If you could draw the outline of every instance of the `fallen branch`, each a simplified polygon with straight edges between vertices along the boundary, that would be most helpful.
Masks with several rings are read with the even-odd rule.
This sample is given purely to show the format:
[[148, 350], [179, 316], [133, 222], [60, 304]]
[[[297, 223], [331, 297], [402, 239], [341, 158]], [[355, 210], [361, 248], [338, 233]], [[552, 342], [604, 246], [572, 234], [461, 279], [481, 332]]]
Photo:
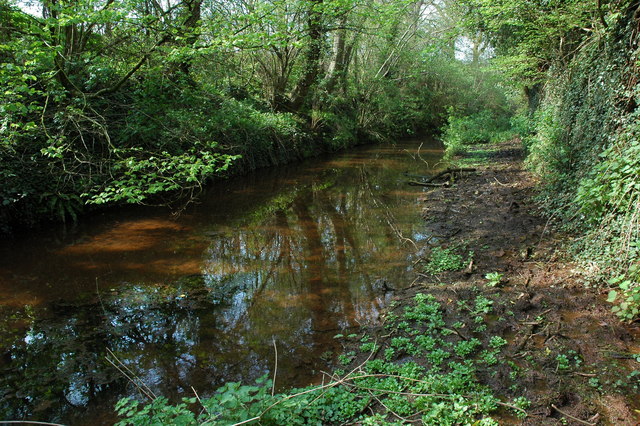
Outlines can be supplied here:
[[591, 426], [594, 426], [598, 423], [592, 423], [582, 420], [571, 415], [561, 410], [553, 404], [551, 404], [552, 409], [553, 408], [561, 414], [579, 423]]
[[513, 353], [516, 354], [520, 352], [524, 348], [531, 337], [532, 337], [533, 333], [533, 325], [530, 324], [527, 328], [525, 337], [520, 341], [514, 349]]
[[597, 377], [597, 374], [589, 373], [573, 372], [572, 374], [584, 377]]
[[418, 175], [411, 174], [404, 172], [405, 176], [419, 178], [423, 179], [423, 181], [419, 181], [413, 180], [408, 182], [408, 184], [414, 186], [437, 187], [443, 187], [450, 186], [451, 182], [447, 182], [439, 184], [434, 182], [434, 181], [447, 175], [452, 174], [466, 172], [472, 172], [477, 170], [474, 168], [448, 168], [430, 177]]
[[408, 185], [414, 186], [435, 187], [449, 187], [451, 183], [447, 182], [440, 184], [427, 182], [411, 181], [407, 181]]

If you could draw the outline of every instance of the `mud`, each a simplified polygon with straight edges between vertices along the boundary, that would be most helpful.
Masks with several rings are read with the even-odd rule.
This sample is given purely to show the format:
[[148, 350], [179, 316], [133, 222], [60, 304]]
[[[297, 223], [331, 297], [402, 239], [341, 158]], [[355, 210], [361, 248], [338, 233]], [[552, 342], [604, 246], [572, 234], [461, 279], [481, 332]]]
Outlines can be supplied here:
[[[482, 381], [493, 388], [495, 393], [506, 399], [524, 395], [532, 402], [524, 421], [498, 411], [496, 419], [502, 424], [550, 425], [561, 424], [640, 425], [640, 329], [637, 324], [622, 324], [610, 311], [604, 287], [585, 287], [585, 274], [566, 252], [572, 237], [555, 230], [534, 202], [536, 181], [523, 165], [524, 154], [517, 140], [500, 145], [477, 147], [459, 161], [466, 166], [470, 164], [477, 170], [458, 177], [453, 185], [429, 190], [425, 193], [423, 214], [426, 228], [424, 233], [433, 237], [419, 248], [421, 261], [415, 264], [416, 280], [408, 287], [395, 293], [396, 311], [400, 312], [415, 293], [431, 293], [446, 307], [448, 320], [454, 323], [459, 315], [454, 308], [460, 300], [470, 300], [480, 294], [494, 301], [494, 310], [486, 331], [486, 335], [498, 335], [508, 340], [509, 344], [501, 362], [506, 369], [497, 375], [481, 377]], [[435, 247], [453, 248], [466, 259], [463, 270], [432, 275], [421, 270]], [[490, 273], [503, 274], [499, 283], [492, 287], [485, 276]], [[506, 366], [510, 363], [518, 367], [518, 377], [509, 379]]]

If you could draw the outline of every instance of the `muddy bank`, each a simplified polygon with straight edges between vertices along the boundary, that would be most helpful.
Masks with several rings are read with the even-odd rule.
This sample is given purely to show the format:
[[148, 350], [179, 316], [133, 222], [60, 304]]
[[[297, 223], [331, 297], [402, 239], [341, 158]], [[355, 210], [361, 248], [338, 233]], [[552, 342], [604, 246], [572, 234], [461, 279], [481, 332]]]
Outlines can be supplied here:
[[[519, 419], [504, 409], [493, 416], [501, 423], [532, 424], [593, 424], [634, 425], [640, 421], [640, 330], [637, 325], [622, 325], [611, 312], [601, 288], [586, 288], [583, 272], [563, 249], [571, 240], [571, 236], [561, 234], [540, 214], [532, 198], [535, 194], [535, 181], [523, 166], [523, 153], [517, 140], [500, 145], [474, 147], [456, 161], [459, 165], [477, 170], [457, 177], [451, 186], [426, 190], [424, 199], [425, 234], [433, 237], [418, 244], [420, 260], [415, 264], [416, 278], [410, 286], [395, 293], [396, 306], [386, 314], [393, 317], [401, 314], [416, 293], [432, 294], [443, 307], [446, 327], [466, 341], [489, 336], [500, 336], [508, 342], [497, 361], [498, 371], [479, 371], [479, 379], [506, 401], [523, 396], [530, 402], [525, 419]], [[376, 335], [383, 344], [394, 338], [381, 327]], [[484, 300], [489, 309], [482, 312], [475, 308], [478, 300]]]

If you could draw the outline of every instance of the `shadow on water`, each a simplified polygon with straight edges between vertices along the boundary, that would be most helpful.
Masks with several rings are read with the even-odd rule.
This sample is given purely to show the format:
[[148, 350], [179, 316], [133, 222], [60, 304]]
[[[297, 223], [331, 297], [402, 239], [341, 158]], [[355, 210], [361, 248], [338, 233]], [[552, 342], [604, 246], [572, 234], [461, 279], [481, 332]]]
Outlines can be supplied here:
[[282, 389], [314, 383], [340, 350], [333, 336], [359, 326], [375, 323], [390, 296], [375, 285], [381, 278], [395, 285], [406, 285], [411, 281], [410, 267], [414, 250], [407, 239], [420, 240], [422, 226], [417, 214], [421, 190], [406, 186], [402, 171], [424, 174], [440, 156], [440, 150], [434, 147], [416, 152], [421, 142], [409, 141], [390, 146], [365, 147], [328, 158], [275, 169], [264, 170], [211, 187], [198, 204], [176, 220], [164, 211], [123, 211], [90, 219], [77, 227], [73, 233], [60, 236], [56, 230], [0, 244], [0, 418], [57, 421], [79, 424], [113, 420], [112, 407], [120, 397], [138, 395], [135, 386], [104, 360], [108, 348], [114, 352], [119, 360], [155, 392], [174, 399], [191, 393], [192, 386], [205, 396], [226, 381], [251, 382], [274, 368], [274, 340], [279, 353], [278, 384]]

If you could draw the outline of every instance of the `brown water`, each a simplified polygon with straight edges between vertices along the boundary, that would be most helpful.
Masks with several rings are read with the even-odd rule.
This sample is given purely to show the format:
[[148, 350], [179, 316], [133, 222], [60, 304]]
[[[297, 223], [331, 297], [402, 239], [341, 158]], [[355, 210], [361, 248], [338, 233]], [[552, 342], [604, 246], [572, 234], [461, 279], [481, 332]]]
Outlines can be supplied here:
[[360, 325], [375, 324], [390, 295], [379, 288], [380, 279], [396, 286], [407, 286], [413, 278], [411, 267], [415, 249], [407, 239], [424, 240], [419, 214], [421, 190], [407, 185], [403, 172], [427, 174], [442, 154], [435, 145], [419, 148], [421, 141], [409, 141], [391, 145], [362, 147], [349, 152], [296, 165], [263, 170], [213, 186], [198, 204], [176, 219], [164, 210], [125, 209], [88, 219], [71, 230], [54, 229], [0, 243], [0, 420], [28, 419], [83, 424], [113, 421], [112, 407], [120, 397], [139, 395], [134, 385], [104, 359], [109, 348], [119, 360], [156, 393], [175, 398], [192, 395], [192, 385], [204, 397], [226, 381], [251, 382], [274, 369], [274, 341], [278, 352], [277, 386], [281, 389], [309, 384], [319, 379], [320, 371], [329, 368], [340, 348], [336, 333], [348, 334]]

